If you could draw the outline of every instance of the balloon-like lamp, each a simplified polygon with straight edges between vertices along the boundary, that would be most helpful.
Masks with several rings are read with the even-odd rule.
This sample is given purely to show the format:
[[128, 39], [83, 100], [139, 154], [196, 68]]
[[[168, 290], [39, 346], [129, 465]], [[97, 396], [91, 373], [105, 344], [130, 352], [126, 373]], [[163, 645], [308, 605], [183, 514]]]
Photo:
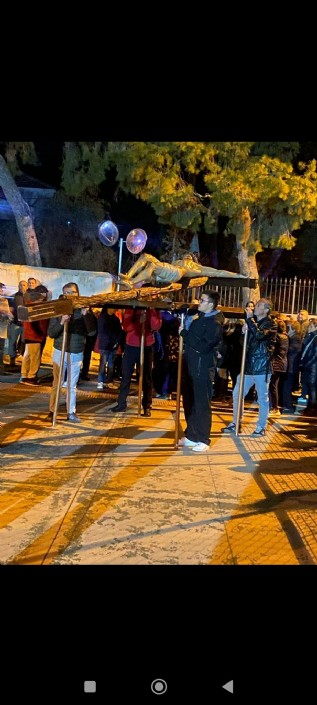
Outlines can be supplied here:
[[147, 235], [144, 230], [139, 228], [134, 228], [136, 229], [131, 230], [127, 236], [126, 241], [126, 246], [130, 253], [134, 254], [138, 254], [144, 249], [147, 239]]
[[[139, 228], [135, 228], [128, 233], [126, 240], [126, 246], [130, 253], [134, 254], [138, 254], [144, 249], [147, 239], [147, 234], [143, 229]], [[122, 247], [124, 240], [120, 237], [119, 244], [119, 252], [118, 275], [119, 275], [121, 271], [122, 257]]]
[[101, 223], [98, 228], [98, 235], [100, 240], [103, 245], [108, 246], [113, 246], [118, 240], [119, 236], [119, 232], [117, 226], [110, 220], [106, 220]]
[[98, 236], [102, 244], [106, 246], [113, 246], [119, 241], [119, 243], [118, 277], [121, 272], [122, 258], [122, 248], [124, 241], [126, 244], [127, 248], [131, 254], [139, 254], [144, 248], [147, 241], [147, 234], [142, 228], [135, 228], [129, 232], [125, 241], [119, 237], [119, 232], [117, 226], [109, 218], [98, 225]]

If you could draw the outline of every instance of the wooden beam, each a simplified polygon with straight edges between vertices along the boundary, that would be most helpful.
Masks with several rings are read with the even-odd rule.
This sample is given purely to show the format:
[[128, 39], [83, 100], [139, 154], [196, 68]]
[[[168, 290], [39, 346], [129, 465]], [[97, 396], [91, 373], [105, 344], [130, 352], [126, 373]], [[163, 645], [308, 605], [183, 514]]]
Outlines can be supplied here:
[[17, 306], [17, 316], [19, 321], [33, 321], [49, 319], [50, 318], [73, 313], [73, 304], [71, 299], [64, 299], [52, 300], [48, 302], [43, 302], [26, 306]]

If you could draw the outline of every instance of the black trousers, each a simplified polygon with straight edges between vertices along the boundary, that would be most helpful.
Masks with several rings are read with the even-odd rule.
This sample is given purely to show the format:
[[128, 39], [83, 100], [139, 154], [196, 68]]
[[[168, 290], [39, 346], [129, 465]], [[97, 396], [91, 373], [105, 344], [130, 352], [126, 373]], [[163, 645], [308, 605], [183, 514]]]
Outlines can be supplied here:
[[[117, 405], [121, 407], [126, 407], [127, 397], [129, 392], [131, 380], [135, 364], [139, 362], [140, 358], [140, 347], [131, 346], [126, 344], [125, 346], [122, 363], [122, 376]], [[152, 401], [152, 373], [153, 353], [152, 346], [145, 346], [144, 349], [143, 385], [143, 394], [142, 403], [143, 409], [147, 409], [151, 407]]]
[[293, 408], [294, 404], [292, 393], [296, 387], [298, 389], [298, 372], [292, 373], [294, 372], [287, 372], [286, 375], [283, 387], [283, 407], [289, 409]]
[[92, 336], [87, 336], [85, 342], [83, 362], [81, 373], [81, 377], [87, 377], [90, 367], [91, 357], [96, 341], [97, 337], [97, 333]]
[[3, 364], [3, 360], [4, 350], [5, 340], [4, 338], [0, 338], [0, 363]]
[[273, 372], [271, 376], [269, 387], [269, 395], [272, 409], [278, 409], [279, 406], [282, 406], [283, 393], [283, 389], [285, 378], [285, 372]]
[[302, 374], [302, 393], [304, 396], [304, 393], [308, 394], [308, 408], [316, 407], [317, 403], [317, 366], [314, 362], [310, 367], [304, 367]]
[[211, 403], [212, 395], [212, 385], [211, 376], [202, 378], [193, 376], [189, 372], [186, 359], [184, 357], [182, 369], [182, 391], [184, 412], [187, 425], [185, 432], [185, 436], [190, 440], [194, 442], [202, 442], [209, 445], [212, 419]]

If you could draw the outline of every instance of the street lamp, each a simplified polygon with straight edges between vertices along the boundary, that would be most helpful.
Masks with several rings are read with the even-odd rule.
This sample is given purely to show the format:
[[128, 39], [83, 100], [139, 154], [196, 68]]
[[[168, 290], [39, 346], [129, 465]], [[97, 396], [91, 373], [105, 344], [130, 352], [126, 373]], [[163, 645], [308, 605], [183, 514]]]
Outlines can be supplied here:
[[118, 277], [120, 275], [122, 262], [122, 249], [123, 243], [125, 243], [130, 253], [135, 254], [139, 254], [144, 249], [147, 239], [147, 234], [142, 228], [135, 228], [129, 232], [125, 241], [123, 238], [119, 238], [119, 232], [117, 226], [109, 219], [100, 224], [98, 228], [98, 235], [101, 242], [106, 246], [113, 246], [119, 241]]

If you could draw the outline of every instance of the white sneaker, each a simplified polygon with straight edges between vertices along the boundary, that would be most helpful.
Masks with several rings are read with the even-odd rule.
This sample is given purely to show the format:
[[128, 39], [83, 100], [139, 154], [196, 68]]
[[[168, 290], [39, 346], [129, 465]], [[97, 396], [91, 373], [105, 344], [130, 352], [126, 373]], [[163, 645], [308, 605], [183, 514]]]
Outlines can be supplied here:
[[200, 443], [196, 443], [192, 448], [193, 451], [198, 452], [207, 452], [209, 449], [209, 445], [206, 444], [202, 442], [198, 442]]
[[97, 385], [97, 390], [103, 390], [104, 386], [102, 382], [98, 382]]
[[196, 442], [192, 441], [184, 436], [184, 437], [179, 440], [178, 445], [181, 446], [192, 447], [196, 445]]

